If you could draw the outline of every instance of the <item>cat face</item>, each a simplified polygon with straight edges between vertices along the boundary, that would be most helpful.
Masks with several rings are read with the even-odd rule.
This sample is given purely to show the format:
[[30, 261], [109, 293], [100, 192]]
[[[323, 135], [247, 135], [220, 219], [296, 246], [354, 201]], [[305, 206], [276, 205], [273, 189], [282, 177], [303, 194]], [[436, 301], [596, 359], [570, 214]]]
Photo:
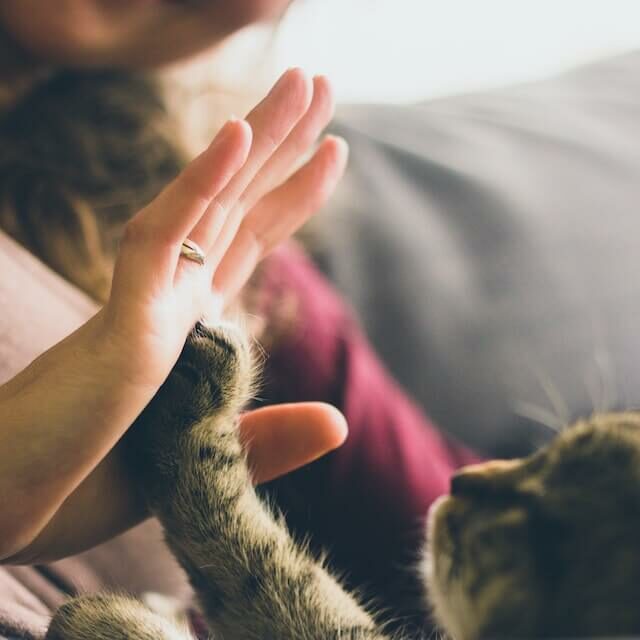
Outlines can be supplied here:
[[640, 607], [636, 596], [640, 582], [640, 413], [607, 414], [577, 424], [563, 432], [551, 445], [530, 457], [514, 461], [497, 461], [465, 468], [451, 480], [451, 496], [441, 498], [430, 510], [428, 528], [428, 548], [423, 566], [436, 619], [458, 640], [486, 637], [527, 637], [629, 634], [640, 634]]

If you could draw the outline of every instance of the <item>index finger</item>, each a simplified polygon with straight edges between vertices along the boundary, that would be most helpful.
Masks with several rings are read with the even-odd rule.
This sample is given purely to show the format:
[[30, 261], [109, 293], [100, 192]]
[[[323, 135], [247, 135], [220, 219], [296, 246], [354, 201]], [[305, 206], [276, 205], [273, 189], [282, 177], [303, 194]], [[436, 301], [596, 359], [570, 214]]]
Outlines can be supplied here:
[[227, 185], [246, 162], [252, 142], [252, 129], [247, 121], [234, 119], [227, 122], [219, 132], [209, 146], [187, 166], [175, 180], [167, 187], [141, 216], [143, 222], [148, 217], [153, 217], [149, 224], [163, 230], [167, 237], [182, 242], [205, 212], [213, 200]]
[[173, 280], [181, 244], [216, 196], [228, 183], [246, 161], [251, 144], [252, 132], [248, 122], [233, 119], [224, 126], [208, 148], [198, 156], [146, 207], [142, 210], [126, 225], [114, 276], [114, 282], [120, 285], [120, 272], [126, 272], [126, 284], [135, 291], [139, 290], [141, 284], [146, 288], [153, 282], [165, 283]]
[[208, 254], [220, 238], [222, 228], [228, 221], [227, 213], [232, 215], [243, 210], [243, 199], [254, 178], [304, 115], [309, 107], [313, 95], [312, 84], [301, 69], [293, 68], [284, 73], [265, 98], [248, 114], [246, 119], [254, 134], [249, 154], [245, 163], [216, 198], [209, 212], [204, 215], [194, 229], [191, 236]]

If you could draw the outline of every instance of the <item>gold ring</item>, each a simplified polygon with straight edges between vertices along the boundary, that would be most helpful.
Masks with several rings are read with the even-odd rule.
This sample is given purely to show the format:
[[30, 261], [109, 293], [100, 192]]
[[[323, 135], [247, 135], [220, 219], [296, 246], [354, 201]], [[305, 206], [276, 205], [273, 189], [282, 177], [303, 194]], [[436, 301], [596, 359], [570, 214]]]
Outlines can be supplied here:
[[190, 239], [186, 239], [181, 245], [180, 256], [197, 263], [202, 266], [205, 264], [205, 255], [199, 245]]

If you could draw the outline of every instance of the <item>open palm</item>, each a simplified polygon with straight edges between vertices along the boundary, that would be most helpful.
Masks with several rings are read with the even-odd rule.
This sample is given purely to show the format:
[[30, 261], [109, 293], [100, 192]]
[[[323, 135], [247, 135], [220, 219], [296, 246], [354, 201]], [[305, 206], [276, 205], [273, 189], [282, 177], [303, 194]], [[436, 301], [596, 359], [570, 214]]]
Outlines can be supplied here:
[[[347, 152], [345, 142], [333, 137], [326, 137], [308, 162], [292, 174], [292, 168], [313, 145], [332, 115], [333, 104], [329, 83], [321, 76], [309, 81], [299, 69], [291, 69], [284, 74], [266, 97], [245, 119], [228, 121], [211, 144], [149, 205], [135, 216], [126, 227], [115, 270], [111, 297], [100, 315], [108, 340], [123, 341], [113, 352], [127, 354], [127, 369], [133, 379], [142, 384], [156, 386], [166, 377], [177, 359], [188, 331], [201, 316], [217, 312], [237, 294], [260, 260], [276, 245], [291, 234], [325, 202], [343, 173]], [[187, 237], [196, 242], [207, 256], [204, 266], [180, 257], [181, 244]]]

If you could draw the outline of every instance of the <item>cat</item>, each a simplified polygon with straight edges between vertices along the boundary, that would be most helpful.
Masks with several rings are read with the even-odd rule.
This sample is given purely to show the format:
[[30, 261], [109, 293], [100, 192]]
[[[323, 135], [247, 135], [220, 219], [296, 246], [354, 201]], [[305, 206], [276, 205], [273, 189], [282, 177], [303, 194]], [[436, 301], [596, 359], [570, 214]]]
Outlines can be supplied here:
[[[452, 496], [438, 501], [430, 510], [426, 550], [421, 570], [435, 618], [449, 634], [460, 640], [494, 636], [523, 636], [640, 634], [640, 618], [633, 596], [640, 577], [635, 545], [640, 536], [638, 464], [640, 416], [630, 413], [597, 417], [566, 430], [548, 449], [519, 462], [493, 463], [463, 471], [452, 479]], [[304, 549], [292, 543], [280, 522], [254, 498], [242, 457], [232, 465], [234, 476], [225, 473], [226, 446], [236, 442], [233, 427], [250, 379], [245, 342], [235, 332], [199, 329], [189, 340], [177, 368], [130, 435], [134, 470], [139, 470], [152, 508], [164, 525], [170, 542], [207, 607], [212, 628], [225, 632], [224, 638], [248, 638], [386, 637], [369, 615]], [[0, 227], [101, 303], [108, 298], [113, 262], [122, 225], [179, 172], [186, 160], [159, 91], [148, 78], [119, 72], [36, 72], [34, 82], [21, 83], [14, 97], [0, 86]], [[187, 633], [127, 597], [103, 595], [69, 602], [56, 613], [49, 632], [50, 638], [185, 638]], [[252, 603], [215, 571], [233, 571], [233, 562], [250, 576], [246, 581], [256, 594]], [[310, 575], [319, 583], [317, 594], [330, 594], [311, 611], [300, 594]], [[173, 512], [177, 486], [185, 493], [192, 512]], [[200, 461], [207, 474], [199, 470], [196, 443], [206, 439], [212, 457]], [[218, 503], [237, 520], [217, 521], [207, 507]], [[240, 526], [255, 519], [266, 525], [253, 537]], [[170, 441], [166, 452], [153, 442], [160, 432]], [[291, 563], [309, 570], [290, 575], [283, 569]], [[220, 540], [203, 539], [201, 531], [218, 532]], [[231, 500], [232, 481], [244, 491]], [[215, 599], [234, 606], [216, 611]], [[264, 636], [245, 629], [250, 620]], [[268, 550], [282, 554], [266, 564]], [[178, 459], [191, 460], [178, 468], [171, 465]], [[240, 552], [222, 554], [221, 548]]]
[[[640, 609], [635, 595], [640, 576], [640, 413], [623, 413], [598, 416], [568, 428], [550, 446], [522, 460], [489, 462], [465, 468], [451, 479], [451, 495], [437, 500], [428, 516], [426, 550], [421, 569], [436, 621], [455, 640], [503, 637], [568, 637], [640, 633]], [[206, 327], [199, 323], [190, 335], [170, 377], [127, 435], [127, 452], [150, 508], [164, 526], [167, 543], [191, 580], [215, 638], [230, 640], [397, 640], [376, 624], [374, 616], [316, 559], [290, 537], [283, 522], [256, 496], [236, 428], [237, 416], [250, 394], [253, 366], [247, 335], [234, 326]], [[188, 640], [189, 632], [153, 613], [135, 599], [105, 594], [72, 599], [57, 610], [46, 636], [47, 640]]]
[[451, 497], [440, 498], [430, 509], [427, 530], [428, 546], [423, 569], [436, 619], [456, 639], [507, 637], [547, 638], [640, 635], [640, 610], [637, 599], [640, 571], [640, 413], [607, 413], [579, 422], [565, 430], [547, 447], [522, 460], [492, 462], [465, 468], [451, 479]]

